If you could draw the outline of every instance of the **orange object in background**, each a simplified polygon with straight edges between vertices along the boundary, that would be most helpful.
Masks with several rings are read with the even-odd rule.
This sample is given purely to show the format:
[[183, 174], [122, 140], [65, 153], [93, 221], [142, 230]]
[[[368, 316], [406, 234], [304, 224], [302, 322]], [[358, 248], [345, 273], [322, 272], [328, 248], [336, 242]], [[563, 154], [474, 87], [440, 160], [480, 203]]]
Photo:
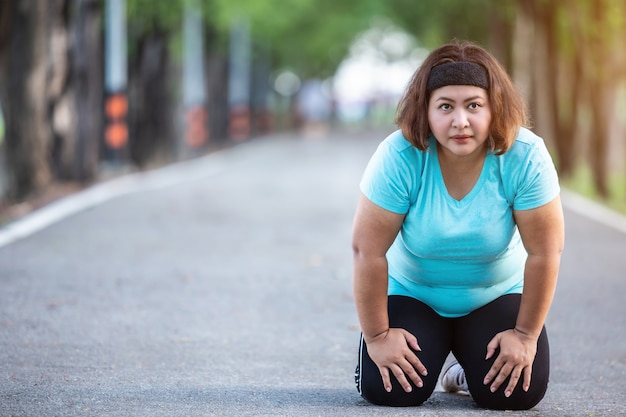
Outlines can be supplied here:
[[108, 118], [113, 120], [123, 118], [125, 117], [128, 111], [128, 101], [125, 95], [119, 93], [110, 96], [107, 100], [105, 108], [105, 111]]
[[202, 146], [208, 140], [207, 121], [207, 110], [203, 107], [199, 106], [191, 108], [187, 111], [186, 118], [187, 129], [186, 134], [186, 142], [190, 147], [195, 148]]
[[128, 129], [126, 121], [126, 118], [128, 110], [128, 101], [126, 96], [121, 93], [117, 93], [108, 97], [105, 104], [106, 125], [105, 132], [105, 144], [112, 149], [121, 149], [128, 143]]
[[249, 138], [251, 129], [250, 122], [250, 111], [248, 107], [243, 105], [232, 107], [229, 117], [229, 134], [231, 138], [237, 141], [242, 141]]
[[105, 132], [105, 139], [108, 146], [113, 149], [119, 149], [125, 146], [128, 140], [128, 128], [124, 122], [114, 122], [108, 125]]

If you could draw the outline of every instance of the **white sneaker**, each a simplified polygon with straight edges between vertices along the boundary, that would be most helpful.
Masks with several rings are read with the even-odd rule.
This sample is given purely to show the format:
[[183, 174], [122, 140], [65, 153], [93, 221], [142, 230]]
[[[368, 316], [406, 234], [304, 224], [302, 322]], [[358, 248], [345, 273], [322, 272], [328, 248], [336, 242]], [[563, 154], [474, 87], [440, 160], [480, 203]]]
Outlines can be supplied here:
[[459, 392], [469, 393], [469, 391], [465, 376], [464, 370], [456, 360], [454, 360], [447, 365], [442, 372], [441, 380], [441, 384], [444, 390], [448, 392], [454, 393]]

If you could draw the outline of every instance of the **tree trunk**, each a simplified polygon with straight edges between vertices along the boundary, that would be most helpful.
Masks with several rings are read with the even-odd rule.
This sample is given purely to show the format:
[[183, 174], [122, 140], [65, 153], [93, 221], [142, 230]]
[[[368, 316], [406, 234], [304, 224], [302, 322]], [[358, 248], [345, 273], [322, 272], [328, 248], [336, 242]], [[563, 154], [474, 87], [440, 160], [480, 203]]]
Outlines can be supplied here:
[[[522, 17], [521, 22], [534, 25], [532, 44], [532, 51], [527, 59], [536, 67], [532, 83], [534, 83], [532, 109], [537, 121], [537, 131], [550, 143], [554, 144], [560, 177], [567, 177], [573, 173], [580, 146], [577, 142], [577, 133], [580, 129], [580, 124], [577, 119], [581, 97], [582, 65], [580, 53], [567, 53], [568, 47], [558, 40], [578, 35], [577, 31], [581, 31], [580, 26], [576, 25], [575, 6], [564, 7], [554, 2], [545, 2], [520, 0], [518, 4]], [[571, 33], [562, 36], [559, 27], [560, 14], [566, 11], [571, 13], [570, 26]]]
[[568, 146], [567, 139], [563, 136], [559, 130], [560, 126], [559, 119], [559, 88], [558, 84], [559, 74], [559, 53], [557, 45], [556, 17], [557, 15], [556, 6], [552, 2], [548, 2], [535, 5], [536, 19], [537, 23], [541, 26], [544, 37], [543, 42], [545, 46], [545, 55], [542, 57], [546, 63], [544, 76], [546, 80], [544, 94], [547, 105], [548, 117], [551, 129], [548, 133], [550, 138], [556, 146], [559, 166], [562, 164], [565, 157], [563, 150]]
[[10, 37], [11, 23], [13, 13], [12, 10], [14, 5], [13, 2], [7, 1], [0, 1], [0, 107], [7, 102], [8, 94], [6, 89], [8, 74], [8, 57]]
[[582, 86], [584, 82], [584, 75], [583, 71], [585, 55], [576, 45], [583, 49], [584, 41], [580, 35], [584, 30], [580, 21], [580, 9], [571, 1], [569, 5], [564, 5], [562, 10], [569, 17], [569, 32], [565, 32], [565, 38], [570, 40], [571, 44], [558, 49], [569, 50], [569, 53], [561, 51], [560, 72], [564, 75], [557, 78], [558, 89], [561, 93], [560, 105], [561, 111], [558, 119], [557, 132], [559, 136], [559, 170], [562, 177], [574, 175], [577, 160], [581, 152], [579, 133], [583, 124], [579, 121], [580, 112], [585, 94]]
[[607, 36], [603, 36], [599, 29], [604, 27], [606, 16], [602, 1], [593, 2], [592, 8], [591, 19], [593, 26], [596, 30], [589, 38], [589, 48], [590, 56], [586, 58], [592, 63], [588, 66], [590, 74], [589, 80], [589, 95], [591, 110], [591, 145], [590, 153], [593, 178], [596, 190], [601, 197], [605, 198], [609, 197], [609, 190], [607, 180], [607, 162], [608, 140], [610, 117], [608, 110], [609, 91], [611, 87], [608, 75], [612, 62], [612, 55], [609, 48]]
[[536, 106], [536, 92], [533, 86], [534, 82], [533, 73], [535, 48], [533, 46], [535, 42], [536, 36], [534, 13], [527, 2], [520, 2], [515, 17], [515, 25], [512, 45], [513, 59], [511, 71], [516, 86], [522, 94], [527, 104], [529, 113], [534, 114]]
[[598, 90], [593, 93], [590, 101], [592, 118], [591, 129], [591, 137], [592, 141], [591, 146], [591, 165], [594, 184], [597, 192], [603, 198], [608, 198], [610, 194], [607, 181], [607, 174], [606, 159], [608, 148], [608, 121], [606, 117], [607, 106], [606, 97], [600, 85]]
[[75, 95], [77, 114], [77, 139], [75, 145], [75, 160], [73, 168], [73, 177], [77, 180], [83, 182], [92, 180], [97, 174], [103, 130], [103, 100], [104, 96], [103, 87], [104, 80], [103, 69], [103, 50], [102, 13], [101, 2], [97, 0], [74, 0], [76, 13], [72, 27], [75, 40], [72, 63], [76, 95]]
[[51, 136], [48, 126], [46, 99], [46, 92], [48, 24], [47, 0], [21, 0], [12, 6], [8, 44], [7, 100], [3, 105], [6, 118], [6, 148], [7, 184], [7, 197], [11, 200], [20, 200], [50, 184], [51, 178], [49, 155]]
[[228, 137], [228, 94], [227, 90], [228, 64], [226, 58], [218, 54], [211, 54], [207, 60], [207, 74], [208, 102], [209, 136], [211, 143], [217, 143], [224, 142]]
[[69, 29], [70, 21], [70, 0], [56, 0], [49, 3], [49, 9], [51, 26], [49, 40], [50, 58], [48, 64], [48, 115], [52, 132], [51, 157], [51, 168], [55, 179], [68, 180], [73, 177], [74, 149], [73, 145], [76, 141], [76, 135], [77, 115], [75, 99], [75, 91], [71, 88], [70, 37]]
[[139, 47], [136, 59], [131, 62], [129, 99], [130, 105], [130, 155], [132, 162], [141, 167], [147, 164], [160, 155], [168, 154], [173, 149], [174, 115], [172, 104], [170, 78], [170, 58], [167, 47], [168, 37], [165, 32], [154, 31], [143, 36], [139, 41]]
[[549, 65], [547, 39], [549, 35], [549, 29], [546, 23], [542, 3], [536, 1], [519, 0], [517, 4], [520, 15], [517, 22], [519, 26], [516, 30], [517, 41], [516, 46], [523, 49], [516, 51], [516, 81], [521, 80], [521, 87], [525, 90], [528, 105], [531, 124], [536, 133], [543, 137], [549, 145], [555, 143], [554, 124], [552, 116], [553, 103], [555, 99], [551, 93], [550, 83], [555, 77], [548, 69]]
[[544, 29], [545, 38], [547, 70], [545, 77], [549, 80], [546, 84], [546, 98], [549, 104], [549, 116], [551, 120], [552, 128], [551, 136], [556, 146], [559, 173], [563, 178], [573, 174], [577, 152], [576, 133], [578, 129], [576, 119], [580, 97], [581, 66], [579, 62], [579, 53], [568, 57], [562, 51], [564, 46], [559, 44], [558, 19], [559, 21], [560, 6], [552, 2], [537, 5], [538, 15], [538, 20]]
[[504, 14], [503, 4], [498, 2], [499, 7], [495, 5], [489, 9], [487, 14], [488, 18], [487, 23], [489, 30], [487, 34], [489, 49], [503, 66], [504, 66], [510, 75], [513, 71], [513, 54], [512, 50], [513, 36], [511, 23]]

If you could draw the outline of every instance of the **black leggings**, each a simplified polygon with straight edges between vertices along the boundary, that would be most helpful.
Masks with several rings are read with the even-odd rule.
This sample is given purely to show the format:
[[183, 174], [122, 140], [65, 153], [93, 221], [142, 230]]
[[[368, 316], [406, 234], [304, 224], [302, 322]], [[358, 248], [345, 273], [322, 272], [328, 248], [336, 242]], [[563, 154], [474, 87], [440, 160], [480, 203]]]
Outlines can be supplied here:
[[413, 298], [402, 296], [389, 296], [388, 306], [390, 327], [406, 329], [417, 338], [422, 351], [415, 352], [428, 371], [428, 376], [422, 378], [424, 386], [418, 389], [414, 384], [412, 392], [406, 393], [392, 374], [391, 378], [393, 387], [390, 393], [386, 392], [378, 369], [367, 353], [367, 347], [361, 336], [359, 359], [356, 375], [357, 389], [366, 400], [377, 405], [398, 406], [408, 406], [419, 405], [428, 399], [434, 390], [442, 367], [451, 351], [464, 369], [470, 393], [478, 405], [484, 408], [504, 410], [519, 410], [530, 409], [541, 401], [547, 389], [549, 374], [549, 346], [545, 326], [538, 340], [536, 357], [533, 364], [531, 385], [528, 392], [524, 392], [521, 387], [521, 378], [510, 397], [505, 397], [504, 392], [508, 378], [495, 393], [491, 393], [488, 385], [483, 385], [483, 380], [493, 363], [498, 352], [489, 360], [485, 360], [487, 343], [499, 332], [514, 328], [521, 300], [521, 294], [511, 294], [503, 296], [463, 317], [455, 318], [446, 318], [439, 315], [425, 304]]

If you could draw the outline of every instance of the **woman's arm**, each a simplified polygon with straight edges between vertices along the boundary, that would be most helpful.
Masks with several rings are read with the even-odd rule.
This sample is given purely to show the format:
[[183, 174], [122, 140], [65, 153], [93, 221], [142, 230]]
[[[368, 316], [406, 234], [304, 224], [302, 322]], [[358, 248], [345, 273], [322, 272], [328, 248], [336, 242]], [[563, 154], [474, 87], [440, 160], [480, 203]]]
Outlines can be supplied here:
[[353, 258], [354, 270], [353, 286], [356, 309], [370, 357], [377, 364], [386, 390], [391, 392], [390, 372], [394, 374], [399, 382], [408, 393], [411, 389], [407, 376], [418, 386], [422, 385], [418, 372], [425, 376], [426, 370], [411, 349], [419, 350], [416, 338], [404, 329], [390, 329], [387, 307], [388, 268], [386, 254], [397, 235], [404, 220], [404, 215], [391, 212], [376, 205], [362, 195], [358, 203], [353, 226]]
[[356, 307], [362, 330], [366, 342], [387, 331], [389, 327], [387, 312], [387, 301], [388, 269], [386, 253], [398, 234], [405, 216], [385, 210], [368, 200], [365, 196], [361, 195], [356, 210], [353, 226], [353, 264], [354, 268], [353, 285]]
[[525, 248], [528, 254], [524, 274], [524, 290], [515, 328], [497, 335], [488, 346], [487, 358], [492, 357], [498, 347], [501, 351], [485, 379], [485, 385], [493, 381], [491, 388], [494, 392], [510, 374], [512, 376], [504, 394], [511, 394], [519, 379], [523, 375], [523, 389], [527, 390], [530, 386], [532, 365], [536, 351], [536, 343], [547, 317], [555, 292], [561, 256], [564, 244], [564, 221], [560, 198], [558, 197], [548, 204], [532, 210], [515, 211], [514, 216]]
[[515, 212], [515, 217], [523, 243], [528, 254], [524, 275], [524, 288], [521, 305], [516, 324], [515, 330], [529, 337], [537, 339], [545, 322], [554, 296], [560, 264], [560, 260], [564, 245], [564, 221], [560, 198], [556, 199], [544, 206], [533, 210]]

